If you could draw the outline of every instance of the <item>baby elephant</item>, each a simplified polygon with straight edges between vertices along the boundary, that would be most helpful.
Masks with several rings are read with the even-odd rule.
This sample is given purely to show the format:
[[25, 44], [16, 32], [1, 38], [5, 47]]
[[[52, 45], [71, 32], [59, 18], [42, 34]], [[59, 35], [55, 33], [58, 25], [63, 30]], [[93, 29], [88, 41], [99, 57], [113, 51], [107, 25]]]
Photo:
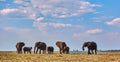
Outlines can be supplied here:
[[24, 53], [30, 53], [31, 54], [32, 47], [24, 47], [23, 49]]
[[54, 50], [55, 49], [51, 46], [50, 46], [48, 47], [47, 48], [48, 54], [53, 54]]

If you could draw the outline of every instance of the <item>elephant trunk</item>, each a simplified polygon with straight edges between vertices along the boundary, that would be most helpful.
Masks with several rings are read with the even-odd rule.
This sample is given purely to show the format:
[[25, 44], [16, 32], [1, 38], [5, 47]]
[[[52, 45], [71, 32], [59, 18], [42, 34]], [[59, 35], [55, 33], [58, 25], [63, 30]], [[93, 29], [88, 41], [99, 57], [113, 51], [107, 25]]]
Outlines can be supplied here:
[[36, 47], [34, 47], [34, 53], [36, 53]]
[[84, 45], [82, 48], [83, 52], [84, 50]]

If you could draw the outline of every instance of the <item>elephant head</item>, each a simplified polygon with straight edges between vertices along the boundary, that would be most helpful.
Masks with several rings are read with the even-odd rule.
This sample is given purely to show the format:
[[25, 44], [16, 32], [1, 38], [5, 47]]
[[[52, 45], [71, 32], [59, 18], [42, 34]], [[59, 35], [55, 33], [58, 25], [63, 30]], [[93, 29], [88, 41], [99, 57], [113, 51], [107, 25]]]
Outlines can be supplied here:
[[84, 47], [87, 47], [88, 49], [88, 54], [92, 54], [90, 53], [94, 54], [93, 50], [95, 50], [95, 54], [97, 54], [96, 50], [97, 52], [97, 44], [96, 43], [92, 41], [93, 42], [84, 42], [82, 48], [84, 52]]
[[22, 47], [26, 45], [25, 44], [24, 42], [19, 42], [16, 44], [16, 48], [18, 53], [22, 53]]
[[84, 51], [84, 47], [85, 47], [89, 46], [89, 42], [84, 42], [82, 48], [83, 52]]
[[65, 42], [58, 41], [57, 40], [56, 45], [60, 50], [60, 54], [63, 53], [62, 50], [65, 49], [63, 48], [67, 46]]

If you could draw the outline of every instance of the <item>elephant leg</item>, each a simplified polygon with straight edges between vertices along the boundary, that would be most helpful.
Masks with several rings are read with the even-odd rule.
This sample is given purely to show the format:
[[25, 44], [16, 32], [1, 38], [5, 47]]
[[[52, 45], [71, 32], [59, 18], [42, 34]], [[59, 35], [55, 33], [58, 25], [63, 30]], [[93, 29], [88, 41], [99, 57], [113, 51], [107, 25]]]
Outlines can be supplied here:
[[51, 51], [51, 54], [53, 54], [53, 51]]
[[97, 50], [95, 50], [95, 54], [97, 54]]
[[45, 49], [45, 53], [46, 55], [46, 51]]
[[51, 54], [51, 52], [48, 53]]
[[60, 48], [60, 54], [62, 54], [61, 50], [62, 51]]
[[18, 49], [17, 53], [19, 54], [20, 52]]
[[38, 47], [35, 53], [37, 54], [38, 50]]
[[17, 53], [19, 53], [19, 49], [17, 47]]
[[17, 51], [18, 55], [20, 52], [20, 48], [18, 48]]
[[43, 53], [44, 55], [44, 51], [43, 49]]
[[48, 53], [49, 55], [49, 50]]
[[52, 54], [53, 54], [52, 50], [51, 53]]
[[17, 53], [19, 53], [19, 50], [17, 50]]
[[19, 52], [22, 54], [22, 51]]
[[50, 55], [52, 53], [50, 50]]
[[24, 53], [25, 55], [25, 50]]
[[50, 53], [51, 55], [51, 50]]
[[31, 51], [29, 51], [30, 53], [31, 55]]
[[21, 47], [20, 52], [22, 55], [22, 49]]
[[43, 54], [47, 53], [46, 52], [46, 50], [43, 50]]
[[92, 54], [94, 54], [93, 50], [91, 50]]
[[36, 47], [34, 47], [34, 53], [36, 53]]
[[67, 51], [66, 54], [69, 54], [69, 51]]
[[46, 50], [43, 50], [44, 55], [46, 52]]
[[19, 48], [19, 52], [21, 55], [21, 48]]
[[45, 52], [45, 50], [43, 50], [43, 55]]
[[41, 48], [39, 51], [39, 54], [41, 54]]
[[20, 54], [20, 50], [18, 50], [18, 54]]
[[88, 54], [92, 54], [90, 52], [90, 49], [88, 49]]

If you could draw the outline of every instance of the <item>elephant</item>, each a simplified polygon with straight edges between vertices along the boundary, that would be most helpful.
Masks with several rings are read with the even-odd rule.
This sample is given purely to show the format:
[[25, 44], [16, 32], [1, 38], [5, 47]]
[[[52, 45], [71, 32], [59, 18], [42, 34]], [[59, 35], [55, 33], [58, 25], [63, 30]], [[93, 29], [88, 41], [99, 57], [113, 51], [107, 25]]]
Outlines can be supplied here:
[[54, 50], [55, 49], [51, 46], [50, 46], [48, 47], [47, 48], [48, 54], [53, 54]]
[[63, 48], [63, 53], [68, 54], [69, 54], [69, 49], [71, 49], [67, 46]]
[[66, 47], [67, 46], [65, 42], [58, 41], [57, 40], [56, 45], [59, 49], [60, 54], [64, 53], [63, 52], [64, 47]]
[[[95, 54], [93, 53], [97, 54], [97, 44], [96, 43], [92, 41], [91, 42], [87, 41], [89, 42], [84, 42], [82, 48], [84, 52], [84, 47], [87, 47], [88, 49], [88, 54]], [[94, 49], [94, 53], [93, 51]]]
[[22, 49], [24, 45], [25, 47], [25, 43], [23, 42], [18, 42], [16, 45], [17, 52], [18, 54], [22, 54]]
[[[41, 49], [43, 52], [43, 54], [46, 53], [46, 47], [47, 47], [46, 43], [42, 42], [36, 42], [34, 48], [34, 53], [38, 54], [37, 53], [39, 49], [39, 54], [41, 54]], [[37, 47], [37, 51], [36, 49]]]
[[25, 47], [23, 48], [24, 54], [26, 53], [30, 53], [31, 54], [32, 47]]

